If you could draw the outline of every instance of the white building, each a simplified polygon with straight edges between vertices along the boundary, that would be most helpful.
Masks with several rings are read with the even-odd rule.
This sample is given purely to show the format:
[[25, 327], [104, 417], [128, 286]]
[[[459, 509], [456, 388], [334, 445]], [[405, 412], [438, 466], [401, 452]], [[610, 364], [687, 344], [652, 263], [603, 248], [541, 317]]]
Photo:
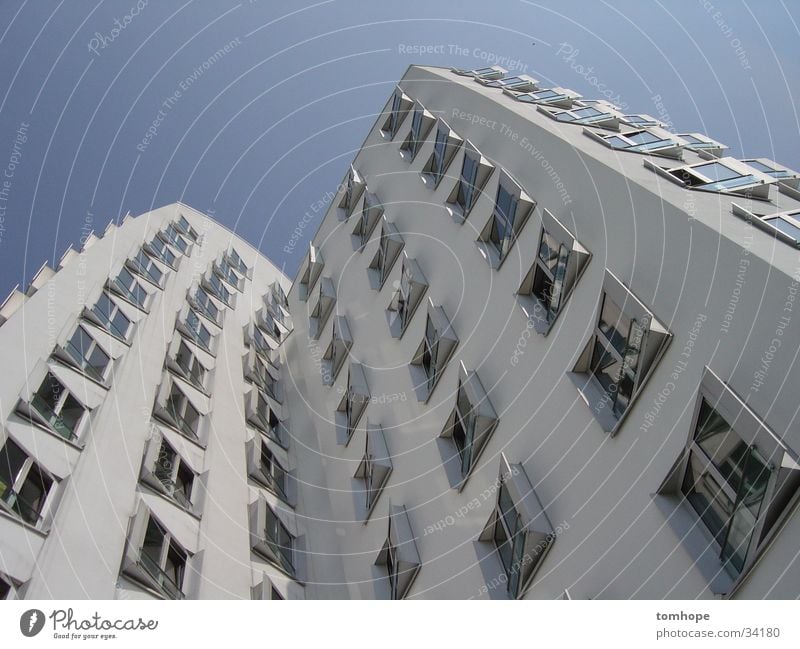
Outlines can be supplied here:
[[25, 294], [14, 292], [1, 309], [0, 345], [10, 369], [0, 379], [4, 445], [0, 455], [0, 577], [7, 597], [466, 598], [793, 598], [800, 595], [797, 390], [800, 175], [767, 159], [735, 160], [705, 134], [673, 134], [653, 116], [622, 114], [615, 106], [496, 69], [460, 71], [411, 66], [357, 154], [293, 284], [244, 241], [184, 205], [170, 205], [112, 228], [65, 256], [57, 272], [44, 267]]

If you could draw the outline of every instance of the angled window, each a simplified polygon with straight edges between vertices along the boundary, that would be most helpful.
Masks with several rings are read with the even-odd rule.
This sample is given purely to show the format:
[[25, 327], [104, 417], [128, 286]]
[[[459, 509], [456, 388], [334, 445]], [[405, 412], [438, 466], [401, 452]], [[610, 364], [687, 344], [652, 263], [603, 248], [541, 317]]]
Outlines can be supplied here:
[[[734, 581], [752, 566], [791, 509], [800, 485], [800, 466], [797, 458], [766, 425], [720, 378], [707, 368], [702, 380], [686, 448], [658, 492], [676, 497], [688, 506], [705, 533], [703, 539], [697, 539], [697, 526], [679, 532], [695, 557], [696, 564], [711, 582], [713, 592], [727, 592]], [[709, 554], [716, 560], [709, 561]]]
[[353, 342], [348, 323], [345, 315], [336, 315], [333, 320], [331, 340], [323, 355], [320, 369], [324, 385], [332, 385], [335, 381], [344, 362], [349, 355]]
[[736, 203], [732, 203], [732, 213], [787, 244], [800, 248], [800, 210], [792, 210], [764, 215], [756, 214]]
[[601, 105], [597, 107], [593, 105], [584, 105], [588, 102], [576, 102], [571, 109], [559, 109], [547, 107], [542, 105], [538, 106], [538, 110], [549, 117], [563, 123], [567, 123], [579, 125], [590, 125], [613, 130], [618, 130], [619, 126], [620, 115], [607, 106]]
[[479, 250], [493, 269], [499, 268], [502, 264], [535, 206], [535, 202], [505, 170], [501, 170], [499, 178], [498, 187], [492, 214], [478, 237]]
[[518, 302], [538, 333], [546, 335], [562, 310], [587, 265], [591, 255], [549, 211], [545, 209], [542, 212], [542, 225], [537, 253], [532, 266], [523, 280], [517, 292]]
[[759, 158], [755, 159], [746, 159], [740, 161], [766, 175], [781, 180], [798, 178], [800, 175], [796, 172], [765, 158]]
[[517, 75], [513, 76], [498, 79], [475, 79], [485, 86], [518, 92], [529, 92], [537, 90], [538, 81], [527, 75]]
[[313, 308], [309, 317], [309, 335], [315, 339], [319, 338], [324, 328], [328, 318], [333, 311], [336, 300], [336, 295], [334, 285], [330, 277], [324, 277], [320, 282], [317, 302]]
[[224, 255], [224, 260], [225, 264], [232, 268], [241, 275], [248, 276], [249, 270], [244, 261], [234, 248], [230, 248]]
[[555, 533], [526, 474], [522, 464], [510, 464], [505, 455], [501, 452], [500, 472], [497, 485], [499, 485], [495, 507], [478, 540], [492, 545], [503, 569], [508, 597], [512, 599], [520, 599], [530, 585], [544, 558], [555, 540]]
[[256, 325], [274, 342], [275, 346], [279, 345], [283, 338], [284, 332], [275, 318], [272, 311], [266, 305], [256, 313]]
[[175, 225], [178, 231], [182, 234], [188, 237], [193, 242], [197, 242], [198, 238], [198, 234], [195, 229], [191, 226], [185, 216], [181, 215]]
[[0, 601], [7, 600], [16, 600], [21, 599], [18, 589], [22, 585], [14, 579], [0, 572]]
[[104, 385], [111, 368], [111, 356], [101, 347], [84, 326], [79, 325], [71, 336], [62, 347], [57, 348], [54, 353], [55, 357], [83, 373], [91, 379]]
[[197, 355], [183, 339], [179, 337], [177, 348], [172, 355], [168, 356], [167, 361], [167, 365], [169, 369], [198, 389], [202, 392], [206, 393], [206, 385], [205, 385], [208, 369], [202, 364]]
[[83, 422], [87, 416], [88, 410], [52, 373], [48, 372], [40, 386], [28, 403], [20, 401], [16, 409], [32, 420], [43, 425], [50, 430], [68, 441], [75, 441], [79, 436]]
[[413, 102], [408, 96], [403, 93], [401, 89], [397, 87], [393, 95], [389, 114], [381, 128], [381, 135], [385, 138], [390, 140], [394, 138], [407, 114], [411, 108]]
[[432, 300], [428, 297], [427, 316], [423, 338], [418, 347], [410, 364], [410, 369], [416, 396], [419, 401], [427, 402], [453, 354], [458, 343], [458, 339], [443, 308], [433, 304]]
[[140, 504], [136, 514], [131, 518], [124, 554], [122, 568], [123, 574], [149, 589], [154, 591], [166, 599], [180, 600], [185, 598], [184, 592], [189, 554], [177, 541], [167, 529], [149, 510], [144, 504]]
[[472, 77], [478, 79], [487, 79], [485, 80], [499, 79], [505, 76], [508, 72], [504, 68], [497, 66], [490, 66], [476, 69], [465, 69], [451, 68], [451, 71], [458, 75], [463, 76]]
[[188, 297], [188, 301], [195, 311], [204, 316], [214, 324], [220, 327], [220, 309], [205, 289], [198, 286], [194, 293]]
[[229, 285], [239, 292], [243, 291], [244, 284], [244, 280], [233, 267], [229, 265], [225, 257], [224, 257], [221, 263], [214, 262], [212, 269], [214, 273]]
[[278, 403], [282, 402], [282, 393], [279, 378], [279, 370], [270, 362], [264, 361], [256, 352], [256, 350], [251, 348], [244, 358], [244, 378], [255, 385]]
[[448, 478], [452, 487], [461, 489], [471, 473], [498, 423], [497, 415], [480, 381], [476, 372], [467, 370], [462, 361], [459, 370], [459, 374], [454, 406], [439, 437], [444, 441], [443, 457]]
[[266, 573], [262, 573], [262, 578], [260, 582], [251, 588], [251, 600], [258, 601], [283, 600], [289, 598], [283, 596]]
[[665, 124], [649, 115], [645, 114], [630, 114], [628, 115], [624, 115], [620, 118], [622, 123], [634, 127], [659, 127], [664, 128]]
[[363, 368], [360, 364], [351, 362], [349, 366], [346, 384], [343, 395], [335, 413], [335, 422], [338, 444], [347, 445], [351, 439], [361, 417], [366, 409], [370, 399], [370, 395]]
[[311, 293], [322, 271], [324, 264], [323, 258], [320, 250], [312, 243], [309, 243], [309, 250], [303, 272], [300, 278], [299, 298], [305, 302]]
[[381, 492], [388, 481], [392, 468], [391, 458], [388, 451], [383, 430], [380, 425], [367, 421], [366, 428], [366, 442], [364, 454], [354, 476], [361, 483], [363, 490], [363, 500], [359, 509], [362, 519], [366, 522], [375, 506]]
[[344, 191], [338, 206], [340, 213], [340, 220], [345, 220], [350, 217], [363, 194], [366, 187], [366, 182], [352, 164], [348, 172], [347, 180], [344, 186]]
[[173, 251], [167, 246], [162, 239], [158, 237], [154, 237], [151, 242], [145, 244], [143, 247], [146, 253], [152, 257], [160, 261], [170, 267], [175, 268], [176, 266], [177, 258]]
[[260, 485], [271, 491], [289, 505], [294, 505], [289, 495], [289, 473], [282, 465], [266, 441], [259, 435], [247, 442], [246, 452], [248, 460], [248, 475]]
[[261, 431], [285, 449], [288, 445], [284, 424], [277, 414], [277, 404], [271, 402], [267, 395], [254, 388], [246, 397], [246, 414], [247, 422]]
[[575, 101], [582, 97], [578, 94], [571, 90], [559, 87], [553, 87], [555, 88], [543, 89], [525, 93], [516, 93], [512, 92], [508, 93], [518, 101], [526, 103], [545, 105], [566, 109], [571, 109]]
[[612, 274], [606, 271], [599, 311], [594, 332], [573, 370], [572, 378], [596, 418], [606, 432], [615, 433], [627, 412], [662, 355], [671, 337], [670, 333], [638, 299]]
[[467, 139], [463, 145], [464, 153], [460, 175], [456, 184], [447, 199], [445, 205], [454, 220], [459, 223], [463, 223], [475, 203], [478, 199], [483, 188], [495, 168]]
[[192, 308], [186, 309], [186, 315], [184, 321], [179, 323], [179, 328], [186, 336], [190, 340], [208, 352], [213, 354], [211, 347], [212, 339], [212, 335], [199, 316]]
[[428, 186], [435, 189], [446, 173], [452, 160], [463, 142], [462, 138], [443, 120], [438, 118], [436, 135], [432, 152], [424, 166], [421, 175], [423, 182]]
[[283, 288], [280, 283], [276, 280], [270, 284], [270, 291], [272, 295], [274, 300], [283, 308], [288, 309], [288, 298]]
[[163, 277], [163, 273], [158, 266], [158, 264], [141, 249], [134, 258], [127, 261], [126, 264], [128, 268], [141, 277], [161, 289], [161, 281]]
[[113, 336], [123, 341], [127, 342], [132, 326], [132, 322], [107, 292], [103, 291], [95, 304], [91, 309], [84, 309], [83, 317], [106, 331]]
[[377, 224], [381, 219], [384, 213], [384, 208], [377, 196], [373, 193], [366, 191], [362, 210], [351, 237], [354, 250], [363, 251], [364, 248]]
[[245, 343], [263, 358], [272, 364], [272, 359], [271, 355], [273, 350], [277, 348], [278, 344], [272, 337], [265, 334], [258, 325], [251, 322], [244, 328], [245, 338]]
[[683, 141], [687, 149], [695, 151], [708, 153], [714, 157], [720, 157], [728, 147], [716, 141], [701, 133], [680, 133], [675, 135]]
[[395, 338], [401, 338], [418, 306], [422, 303], [423, 298], [428, 287], [428, 283], [416, 260], [410, 257], [403, 251], [400, 280], [395, 283], [396, 287], [386, 312], [391, 335]]
[[424, 108], [421, 103], [415, 101], [412, 116], [411, 126], [409, 133], [401, 145], [400, 150], [401, 156], [408, 162], [413, 162], [414, 158], [426, 139], [436, 119], [433, 115]]
[[727, 157], [706, 162], [669, 168], [659, 166], [649, 159], [644, 160], [644, 166], [677, 184], [689, 189], [712, 192], [739, 194], [758, 199], [768, 200], [769, 196], [770, 184], [777, 182], [777, 179], [767, 175], [733, 158]]
[[406, 597], [420, 568], [421, 563], [414, 536], [405, 506], [401, 505], [390, 505], [389, 510], [387, 536], [374, 564], [380, 567], [385, 571], [385, 591], [387, 599], [400, 600]]
[[294, 552], [297, 539], [289, 530], [273, 508], [269, 506], [262, 495], [257, 500], [249, 505], [250, 537], [251, 548], [254, 552], [274, 565], [289, 576], [294, 578], [296, 569]]
[[44, 515], [51, 509], [52, 497], [58, 482], [49, 472], [42, 467], [19, 445], [11, 437], [5, 436], [0, 449], [0, 506], [6, 512], [33, 526], [41, 528], [44, 523]]
[[597, 140], [611, 148], [622, 151], [647, 154], [679, 159], [683, 154], [683, 146], [680, 140], [664, 129], [656, 126], [634, 130], [630, 130], [625, 132], [605, 135], [584, 128], [584, 134]]
[[196, 498], [195, 489], [198, 476], [165, 437], [155, 431], [146, 444], [140, 475], [140, 480], [150, 488], [172, 500], [181, 507], [190, 511], [194, 511]]
[[159, 420], [181, 433], [192, 441], [200, 442], [200, 432], [201, 414], [174, 379], [166, 379], [160, 387], [157, 395], [153, 413]]
[[206, 276], [204, 276], [201, 282], [202, 287], [211, 295], [217, 299], [226, 306], [230, 307], [233, 303], [233, 294], [225, 285], [223, 281], [217, 273], [213, 271]]
[[110, 282], [109, 286], [111, 290], [139, 308], [146, 311], [149, 301], [150, 295], [147, 291], [128, 269], [127, 267], [123, 267], [115, 279]]
[[190, 244], [183, 237], [178, 229], [174, 224], [170, 223], [165, 230], [159, 233], [165, 241], [179, 250], [181, 254], [186, 254]]
[[381, 220], [382, 226], [377, 250], [368, 267], [368, 276], [372, 290], [381, 290], [391, 270], [403, 247], [404, 242], [394, 223], [389, 222], [384, 214]]

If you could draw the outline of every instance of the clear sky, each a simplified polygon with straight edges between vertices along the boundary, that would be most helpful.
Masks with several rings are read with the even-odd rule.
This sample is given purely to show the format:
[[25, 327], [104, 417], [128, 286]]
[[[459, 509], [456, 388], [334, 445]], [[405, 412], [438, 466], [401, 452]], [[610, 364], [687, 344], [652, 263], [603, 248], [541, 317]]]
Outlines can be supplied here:
[[[593, 0], [589, 1], [453, 0], [354, 1], [260, 0], [123, 0], [111, 1], [0, 0], [0, 301], [16, 283], [24, 289], [43, 261], [57, 262], [68, 244], [77, 244], [90, 226], [102, 231], [109, 221], [180, 200], [214, 216], [254, 244], [293, 277], [324, 210], [319, 207], [336, 187], [395, 83], [410, 63], [476, 68], [504, 58], [506, 67], [579, 92], [588, 98], [604, 95], [635, 112], [646, 112], [672, 123], [677, 131], [701, 131], [729, 145], [733, 156], [765, 156], [800, 170], [800, 125], [797, 106], [800, 71], [800, 3], [796, 0]], [[291, 254], [285, 251], [292, 232], [308, 211], [314, 217]]]

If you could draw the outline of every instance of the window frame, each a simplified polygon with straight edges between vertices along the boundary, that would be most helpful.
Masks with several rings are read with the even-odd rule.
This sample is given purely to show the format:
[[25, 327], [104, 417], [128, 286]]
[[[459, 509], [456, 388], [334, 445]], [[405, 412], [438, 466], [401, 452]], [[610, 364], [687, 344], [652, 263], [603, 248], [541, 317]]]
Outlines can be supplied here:
[[422, 338], [409, 364], [412, 381], [417, 400], [424, 403], [428, 402], [446, 369], [456, 350], [459, 340], [443, 307], [435, 304], [428, 296], [426, 320]]
[[[580, 280], [591, 259], [591, 253], [581, 245], [568, 229], [544, 207], [541, 211], [541, 223], [539, 231], [538, 243], [532, 265], [523, 279], [516, 293], [518, 303], [525, 315], [540, 335], [546, 336], [555, 324]], [[554, 286], [559, 269], [561, 269], [561, 287], [559, 291], [558, 311], [551, 315], [551, 305], [545, 305], [535, 291], [546, 288], [548, 282]], [[559, 246], [555, 270], [551, 270], [542, 258], [543, 243], [546, 235]], [[565, 262], [561, 263], [562, 249], [566, 254]]]
[[[482, 255], [492, 269], [498, 270], [504, 262], [537, 204], [522, 187], [506, 170], [501, 168], [498, 180], [497, 188], [490, 218], [481, 231], [476, 242]], [[500, 207], [500, 199], [501, 193], [505, 193], [509, 198], [509, 204], [514, 209], [507, 209], [511, 214], [505, 214], [505, 210]]]
[[[460, 172], [455, 184], [445, 202], [445, 207], [455, 222], [461, 224], [465, 222], [472, 210], [483, 194], [483, 189], [494, 171], [495, 166], [485, 158], [470, 140], [464, 140]], [[470, 175], [471, 180], [464, 175], [468, 160], [471, 165]]]
[[388, 103], [388, 108], [384, 110], [384, 114], [388, 109], [388, 114], [380, 130], [380, 135], [389, 141], [393, 140], [399, 131], [413, 103], [412, 99], [403, 92], [401, 88], [397, 85]]
[[[26, 525], [42, 531], [47, 531], [47, 527], [55, 512], [57, 505], [57, 493], [60, 487], [61, 480], [45, 467], [21, 444], [3, 429], [0, 433], [0, 456], [8, 455], [6, 449], [9, 444], [13, 445], [24, 459], [13, 477], [11, 484], [0, 482], [0, 510], [12, 518]], [[26, 502], [25, 506], [33, 513], [34, 518], [25, 515], [14, 506], [22, 501], [20, 494], [34, 471], [43, 479], [49, 481], [49, 485], [41, 484], [43, 494], [38, 505], [35, 507]], [[14, 496], [14, 503], [10, 504], [7, 500], [9, 495]], [[5, 466], [10, 473], [12, 468], [10, 462]], [[13, 584], [8, 584], [13, 588]]]
[[[672, 334], [667, 329], [643, 303], [612, 273], [606, 269], [597, 307], [594, 313], [592, 332], [586, 345], [569, 375], [594, 417], [606, 433], [614, 436], [634, 406], [637, 399], [644, 389], [649, 379], [657, 368], [672, 338]], [[637, 342], [642, 348], [637, 350], [627, 344], [634, 327], [630, 323], [626, 336], [624, 353], [601, 327], [606, 299], [617, 307], [620, 313], [629, 323], [636, 322], [643, 330], [643, 338]], [[598, 347], [607, 352], [620, 367], [614, 394], [610, 395], [609, 390], [597, 376], [595, 363], [600, 363], [606, 356], [598, 358], [594, 355]], [[617, 392], [624, 371], [631, 369], [630, 360], [625, 364], [629, 351], [636, 363], [632, 386], [626, 407], [619, 413], [614, 413], [609, 405], [617, 403]], [[613, 329], [616, 333], [616, 325], [622, 321], [618, 318]]]

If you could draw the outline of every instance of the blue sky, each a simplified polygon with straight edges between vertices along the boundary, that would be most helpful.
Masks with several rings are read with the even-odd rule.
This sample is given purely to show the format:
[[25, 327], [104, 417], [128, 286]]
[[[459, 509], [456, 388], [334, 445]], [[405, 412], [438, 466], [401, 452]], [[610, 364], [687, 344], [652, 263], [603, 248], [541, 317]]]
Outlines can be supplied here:
[[[646, 112], [671, 122], [677, 131], [702, 131], [730, 146], [732, 155], [763, 155], [800, 170], [800, 120], [798, 116], [800, 3], [793, 1], [624, 0], [559, 2], [414, 0], [400, 2], [263, 0], [250, 2], [156, 0], [83, 1], [3, 0], [0, 24], [0, 301], [16, 283], [24, 288], [43, 261], [57, 262], [68, 244], [77, 244], [89, 226], [101, 231], [109, 221], [179, 200], [207, 212], [253, 243], [293, 276], [306, 248], [300, 242], [291, 254], [284, 252], [292, 232], [308, 211], [314, 217], [306, 232], [310, 238], [325, 210], [318, 207], [336, 187], [396, 81], [410, 63], [479, 68], [499, 57], [543, 82], [570, 87], [591, 99], [603, 93], [636, 112]], [[227, 46], [225, 54], [209, 65], [213, 53]]]

